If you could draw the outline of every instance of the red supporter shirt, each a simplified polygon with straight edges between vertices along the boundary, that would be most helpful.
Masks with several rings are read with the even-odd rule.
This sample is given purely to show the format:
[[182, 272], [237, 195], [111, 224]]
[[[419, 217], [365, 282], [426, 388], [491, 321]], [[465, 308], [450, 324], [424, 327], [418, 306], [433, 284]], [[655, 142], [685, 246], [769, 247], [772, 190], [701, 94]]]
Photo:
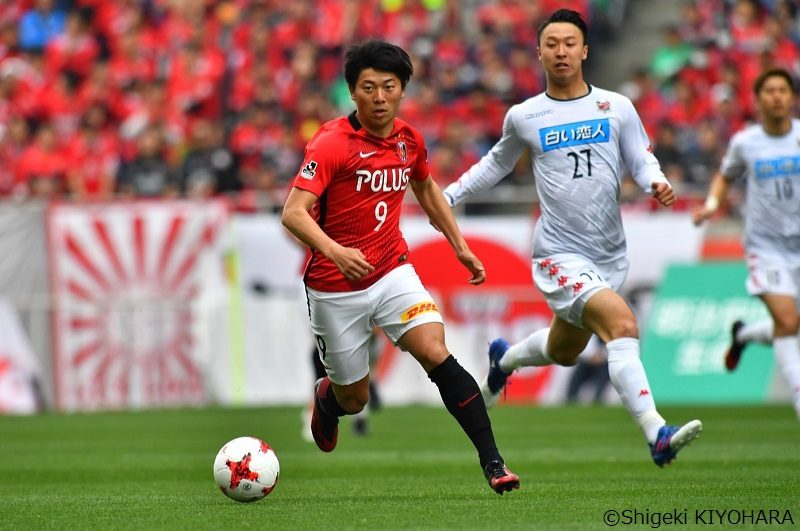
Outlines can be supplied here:
[[379, 138], [367, 132], [353, 114], [324, 123], [307, 145], [302, 168], [295, 178], [294, 187], [311, 192], [319, 198], [313, 209], [312, 215], [327, 235], [341, 245], [359, 249], [376, 270], [357, 282], [348, 281], [333, 262], [317, 251], [313, 251], [307, 264], [304, 279], [307, 286], [318, 291], [331, 292], [356, 291], [366, 289], [392, 270], [405, 262], [409, 248], [401, 233], [399, 223], [402, 201], [410, 180], [424, 181], [429, 175], [426, 147], [422, 135], [403, 120], [396, 117], [393, 132], [386, 138]]

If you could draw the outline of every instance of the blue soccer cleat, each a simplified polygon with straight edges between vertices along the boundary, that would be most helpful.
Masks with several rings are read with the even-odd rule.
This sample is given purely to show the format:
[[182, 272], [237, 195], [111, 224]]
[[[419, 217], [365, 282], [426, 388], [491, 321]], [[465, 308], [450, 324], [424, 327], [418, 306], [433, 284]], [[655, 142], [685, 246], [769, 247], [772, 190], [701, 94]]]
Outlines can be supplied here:
[[672, 462], [676, 457], [678, 452], [683, 448], [691, 443], [699, 436], [703, 429], [702, 422], [698, 420], [693, 420], [681, 426], [672, 426], [668, 425], [662, 426], [659, 430], [655, 444], [650, 444], [651, 455], [655, 464], [661, 467]]
[[500, 367], [500, 361], [510, 345], [505, 339], [498, 338], [491, 343], [488, 350], [489, 364], [489, 371], [487, 376], [480, 388], [484, 401], [487, 407], [493, 406], [497, 401], [501, 392], [505, 386], [510, 373], [505, 373]]

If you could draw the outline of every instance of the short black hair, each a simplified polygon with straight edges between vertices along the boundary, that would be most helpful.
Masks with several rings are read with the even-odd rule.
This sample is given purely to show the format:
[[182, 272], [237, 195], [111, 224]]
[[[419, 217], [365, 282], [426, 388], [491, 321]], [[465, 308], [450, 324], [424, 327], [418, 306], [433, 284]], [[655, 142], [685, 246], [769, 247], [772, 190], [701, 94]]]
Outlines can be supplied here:
[[540, 26], [538, 30], [537, 43], [540, 44], [541, 36], [542, 33], [547, 26], [553, 23], [571, 23], [580, 29], [584, 39], [584, 44], [587, 44], [587, 25], [581, 14], [576, 11], [568, 9], [560, 9], [552, 13]]
[[370, 40], [352, 45], [347, 50], [345, 54], [344, 74], [346, 82], [352, 91], [361, 72], [369, 67], [377, 71], [393, 73], [400, 79], [401, 85], [404, 89], [413, 74], [413, 66], [409, 55], [399, 46], [380, 40]]
[[753, 90], [757, 98], [765, 82], [772, 77], [781, 77], [786, 80], [793, 94], [796, 93], [795, 83], [791, 74], [786, 70], [782, 68], [771, 68], [762, 72], [757, 78], [754, 83]]

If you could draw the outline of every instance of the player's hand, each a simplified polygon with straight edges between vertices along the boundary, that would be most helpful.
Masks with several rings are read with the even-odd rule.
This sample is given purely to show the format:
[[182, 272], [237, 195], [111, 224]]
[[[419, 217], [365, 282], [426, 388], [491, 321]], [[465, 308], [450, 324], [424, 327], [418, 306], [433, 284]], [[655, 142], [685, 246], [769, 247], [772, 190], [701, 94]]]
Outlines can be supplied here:
[[473, 285], [477, 285], [486, 281], [486, 273], [483, 264], [471, 250], [466, 251], [458, 254], [458, 260], [472, 273], [472, 277], [468, 282]]
[[653, 192], [652, 193], [653, 197], [663, 206], [668, 207], [675, 203], [676, 197], [672, 188], [667, 182], [657, 182], [652, 185]]
[[357, 281], [362, 279], [369, 274], [373, 272], [375, 268], [368, 262], [363, 254], [359, 249], [340, 246], [331, 253], [330, 258], [347, 280], [353, 281]]
[[692, 212], [691, 216], [693, 222], [695, 226], [698, 226], [711, 217], [715, 211], [709, 209], [705, 207], [700, 207]]

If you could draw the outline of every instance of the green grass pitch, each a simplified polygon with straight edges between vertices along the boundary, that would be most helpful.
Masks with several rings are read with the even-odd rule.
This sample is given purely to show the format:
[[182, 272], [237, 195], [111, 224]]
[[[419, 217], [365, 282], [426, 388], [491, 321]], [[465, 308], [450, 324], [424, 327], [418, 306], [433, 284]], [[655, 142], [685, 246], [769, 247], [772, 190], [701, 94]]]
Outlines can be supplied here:
[[[661, 408], [667, 419], [675, 423], [698, 417], [706, 424], [701, 438], [682, 452], [674, 464], [661, 470], [653, 464], [640, 432], [622, 408], [572, 407], [546, 408], [503, 406], [490, 410], [496, 437], [508, 466], [521, 476], [521, 489], [500, 497], [490, 490], [482, 475], [472, 446], [443, 407], [387, 408], [371, 416], [369, 437], [354, 437], [349, 418], [342, 421], [338, 449], [326, 455], [301, 438], [300, 408], [209, 409], [0, 418], [0, 529], [149, 529], [331, 529], [555, 529], [611, 529], [602, 520], [610, 509], [630, 519], [639, 513], [638, 525], [620, 523], [616, 528], [652, 529], [656, 517], [662, 529], [705, 528], [791, 528], [800, 526], [800, 426], [789, 405], [758, 407], [685, 407]], [[262, 437], [275, 449], [281, 463], [281, 480], [269, 498], [250, 504], [239, 504], [219, 493], [212, 478], [212, 461], [221, 444], [242, 434]], [[779, 514], [783, 525], [765, 525], [757, 516], [771, 514]], [[680, 521], [665, 525], [666, 512]]]

